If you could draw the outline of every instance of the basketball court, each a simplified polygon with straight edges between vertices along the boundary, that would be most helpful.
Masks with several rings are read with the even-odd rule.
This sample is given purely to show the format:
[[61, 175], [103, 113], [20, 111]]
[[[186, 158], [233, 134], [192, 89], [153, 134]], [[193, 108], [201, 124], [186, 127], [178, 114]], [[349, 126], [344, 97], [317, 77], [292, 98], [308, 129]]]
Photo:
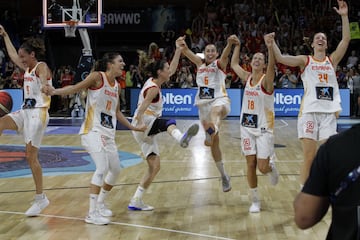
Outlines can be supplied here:
[[[292, 206], [294, 198], [300, 189], [299, 180], [299, 172], [303, 157], [300, 142], [297, 138], [296, 125], [296, 118], [277, 118], [275, 124], [275, 149], [277, 157], [276, 164], [280, 174], [279, 184], [274, 187], [270, 185], [268, 177], [258, 173], [258, 186], [262, 203], [262, 212], [251, 215], [248, 210], [250, 206], [246, 176], [246, 161], [240, 150], [240, 138], [239, 119], [235, 117], [224, 120], [220, 133], [220, 141], [225, 167], [231, 177], [232, 189], [229, 193], [222, 193], [222, 186], [218, 171], [211, 157], [210, 149], [203, 144], [205, 136], [203, 129], [193, 139], [188, 148], [183, 149], [167, 134], [163, 133], [158, 136], [161, 155], [161, 170], [143, 197], [144, 202], [155, 207], [155, 211], [147, 212], [128, 211], [127, 206], [140, 180], [147, 168], [147, 164], [143, 160], [140, 149], [129, 130], [119, 128], [115, 138], [119, 151], [119, 163], [122, 167], [122, 172], [108, 198], [108, 206], [114, 214], [109, 225], [99, 226], [85, 223], [84, 218], [88, 212], [89, 184], [95, 167], [88, 155], [82, 148], [78, 132], [82, 119], [52, 118], [45, 134], [39, 156], [43, 169], [44, 190], [51, 204], [38, 217], [26, 217], [24, 213], [30, 205], [35, 193], [33, 178], [25, 160], [23, 138], [14, 132], [6, 131], [0, 138], [0, 239], [105, 239], [173, 240], [232, 239], [287, 239], [316, 240], [325, 239], [331, 219], [330, 211], [323, 220], [314, 227], [304, 231], [297, 228], [293, 220], [294, 215]], [[87, 28], [103, 28], [101, 17], [102, 9], [102, 0], [81, 1], [61, 0], [57, 1], [43, 0], [43, 25], [45, 29], [54, 29], [63, 28], [66, 37], [81, 37], [83, 49], [77, 70], [79, 80], [84, 79], [91, 67], [93, 60]], [[353, 124], [360, 123], [359, 119], [340, 118], [338, 122], [340, 131], [347, 129]], [[195, 122], [200, 123], [196, 117], [177, 119], [179, 129], [184, 130]]]
[[[123, 168], [119, 178], [108, 199], [108, 204], [114, 213], [111, 224], [103, 227], [85, 223], [84, 219], [88, 209], [88, 187], [94, 167], [81, 146], [80, 137], [76, 133], [79, 124], [75, 123], [70, 126], [68, 120], [51, 119], [57, 126], [50, 124], [43, 141], [43, 146], [40, 150], [40, 160], [44, 169], [44, 189], [51, 203], [40, 216], [29, 218], [23, 214], [29, 206], [34, 195], [34, 184], [23, 157], [23, 141], [21, 137], [11, 132], [4, 133], [0, 140], [1, 165], [0, 200], [0, 216], [2, 220], [0, 227], [0, 239], [172, 239], [325, 239], [330, 220], [330, 212], [317, 226], [305, 231], [298, 229], [293, 220], [292, 202], [300, 187], [298, 179], [302, 155], [300, 143], [296, 136], [296, 118], [282, 118], [276, 119], [275, 148], [278, 160], [276, 163], [280, 173], [279, 184], [274, 187], [269, 184], [268, 177], [258, 174], [260, 191], [262, 202], [262, 211], [258, 214], [252, 214], [248, 212], [249, 205], [245, 158], [240, 152], [239, 119], [226, 119], [222, 126], [220, 136], [224, 162], [232, 182], [232, 191], [223, 194], [217, 169], [210, 156], [210, 149], [203, 145], [204, 133], [202, 128], [194, 138], [187, 149], [181, 148], [171, 137], [164, 133], [159, 135], [161, 158], [161, 170], [144, 197], [145, 202], [156, 207], [153, 212], [136, 212], [127, 210], [127, 206], [147, 166], [142, 159], [140, 150], [129, 130], [117, 130], [116, 141], [118, 146], [120, 163]], [[338, 124], [343, 130], [360, 121], [360, 120], [340, 119]], [[179, 119], [178, 126], [182, 130], [198, 120], [194, 119]], [[13, 168], [3, 167], [13, 163], [17, 165]]]

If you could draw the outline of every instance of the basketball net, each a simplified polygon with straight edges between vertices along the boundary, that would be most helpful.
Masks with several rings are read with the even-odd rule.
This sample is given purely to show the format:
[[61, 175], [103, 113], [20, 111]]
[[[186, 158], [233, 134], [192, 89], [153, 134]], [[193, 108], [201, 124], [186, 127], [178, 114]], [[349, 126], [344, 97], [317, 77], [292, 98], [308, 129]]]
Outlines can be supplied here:
[[64, 26], [65, 33], [65, 37], [70, 38], [76, 37], [76, 30], [78, 23], [78, 21], [74, 20], [71, 20], [63, 22], [67, 25]]

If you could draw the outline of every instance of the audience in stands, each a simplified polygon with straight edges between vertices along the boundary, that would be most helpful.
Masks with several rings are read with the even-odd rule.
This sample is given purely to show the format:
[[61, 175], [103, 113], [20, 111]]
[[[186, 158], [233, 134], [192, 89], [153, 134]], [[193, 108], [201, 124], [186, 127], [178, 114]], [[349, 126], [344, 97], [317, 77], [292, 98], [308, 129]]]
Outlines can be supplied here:
[[[251, 71], [249, 60], [255, 52], [267, 53], [262, 37], [264, 33], [276, 31], [277, 41], [282, 48], [282, 52], [294, 55], [307, 54], [311, 53], [310, 39], [308, 37], [318, 30], [318, 26], [327, 33], [329, 48], [334, 48], [341, 37], [341, 23], [333, 12], [331, 1], [295, 1], [281, 0], [268, 2], [244, 0], [235, 1], [227, 0], [207, 0], [202, 9], [192, 9], [192, 21], [181, 32], [168, 31], [161, 34], [158, 42], [152, 42], [139, 51], [139, 59], [128, 60], [132, 65], [127, 74], [128, 87], [141, 88], [144, 82], [149, 76], [142, 67], [146, 62], [162, 59], [171, 59], [174, 53], [173, 38], [182, 35], [187, 35], [186, 40], [192, 51], [202, 53], [206, 44], [212, 42], [218, 47], [220, 54], [228, 36], [235, 33], [241, 41], [240, 64], [246, 71]], [[349, 46], [348, 54], [340, 64], [336, 72], [340, 88], [352, 88], [352, 112], [356, 116], [357, 96], [356, 92], [349, 82], [349, 71], [356, 73], [360, 72], [360, 65], [359, 58], [360, 48], [357, 43]], [[197, 87], [194, 78], [197, 68], [183, 57], [178, 66], [178, 73], [174, 75], [165, 87], [174, 88], [186, 88]], [[9, 87], [22, 87], [21, 72], [19, 77], [14, 65], [6, 55], [0, 45], [0, 88]], [[299, 69], [277, 64], [276, 69], [275, 87], [302, 87]], [[19, 32], [16, 27], [19, 23], [19, 19], [14, 17], [15, 12], [11, 10], [2, 11], [0, 22], [7, 27], [9, 34], [14, 41], [16, 47], [25, 38], [25, 33]], [[225, 85], [230, 88], [242, 88], [241, 82], [236, 75], [228, 67], [228, 76]], [[350, 22], [360, 22], [360, 3], [351, 3]], [[58, 66], [53, 70], [55, 83], [58, 87], [62, 85], [61, 80], [65, 70], [65, 66]], [[69, 108], [68, 104], [63, 105], [61, 99], [53, 99], [52, 109], [60, 110]], [[288, 70], [296, 79], [289, 84], [283, 83]], [[26, 34], [42, 34], [43, 31], [29, 31]], [[29, 21], [29, 28], [33, 28], [33, 24]]]

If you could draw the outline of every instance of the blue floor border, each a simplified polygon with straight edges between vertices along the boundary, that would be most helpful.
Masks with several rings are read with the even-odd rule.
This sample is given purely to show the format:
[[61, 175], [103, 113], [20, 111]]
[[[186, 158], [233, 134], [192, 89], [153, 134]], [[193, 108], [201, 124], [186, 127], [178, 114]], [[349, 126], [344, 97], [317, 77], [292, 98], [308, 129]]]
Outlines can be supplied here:
[[[44, 176], [57, 175], [76, 174], [95, 171], [95, 166], [88, 153], [81, 147], [53, 146], [42, 146], [39, 151], [39, 160], [42, 167]], [[25, 159], [25, 146], [21, 145], [2, 145], [0, 148], [0, 178], [26, 177], [31, 176], [31, 171]], [[122, 169], [139, 164], [144, 160], [140, 156], [132, 153], [121, 151], [119, 151], [119, 163]]]

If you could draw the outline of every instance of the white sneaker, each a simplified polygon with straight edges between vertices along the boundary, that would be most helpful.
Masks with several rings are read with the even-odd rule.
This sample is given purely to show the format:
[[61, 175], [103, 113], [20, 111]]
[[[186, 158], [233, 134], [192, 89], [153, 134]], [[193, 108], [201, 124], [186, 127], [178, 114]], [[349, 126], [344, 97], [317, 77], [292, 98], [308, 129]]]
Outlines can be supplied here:
[[105, 203], [97, 203], [97, 209], [101, 216], [106, 217], [112, 217], [113, 215], [112, 211], [106, 207], [108, 206], [105, 205]]
[[252, 213], [259, 213], [261, 209], [261, 204], [258, 200], [258, 202], [252, 202], [251, 207], [250, 205], [249, 212]]
[[194, 136], [198, 133], [199, 127], [199, 125], [197, 124], [193, 124], [193, 125], [189, 127], [189, 128], [184, 134], [180, 141], [180, 143], [181, 147], [185, 148], [188, 147], [189, 143], [193, 136]]
[[39, 214], [40, 214], [41, 211], [49, 205], [49, 201], [45, 194], [44, 194], [42, 199], [35, 199], [32, 205], [25, 213], [25, 215], [30, 217], [31, 216], [35, 216]]
[[110, 223], [110, 220], [108, 218], [101, 216], [97, 209], [95, 212], [87, 214], [89, 215], [87, 217], [86, 215], [85, 222], [88, 223], [98, 225], [105, 225]]
[[274, 162], [271, 162], [269, 163], [272, 170], [272, 171], [268, 173], [269, 177], [270, 184], [274, 186], [277, 185], [279, 179], [279, 175], [278, 170], [277, 170]]
[[145, 203], [141, 200], [143, 199], [136, 198], [132, 198], [128, 206], [129, 211], [130, 210], [139, 211], [151, 211], [155, 208], [154, 207], [144, 204]]

